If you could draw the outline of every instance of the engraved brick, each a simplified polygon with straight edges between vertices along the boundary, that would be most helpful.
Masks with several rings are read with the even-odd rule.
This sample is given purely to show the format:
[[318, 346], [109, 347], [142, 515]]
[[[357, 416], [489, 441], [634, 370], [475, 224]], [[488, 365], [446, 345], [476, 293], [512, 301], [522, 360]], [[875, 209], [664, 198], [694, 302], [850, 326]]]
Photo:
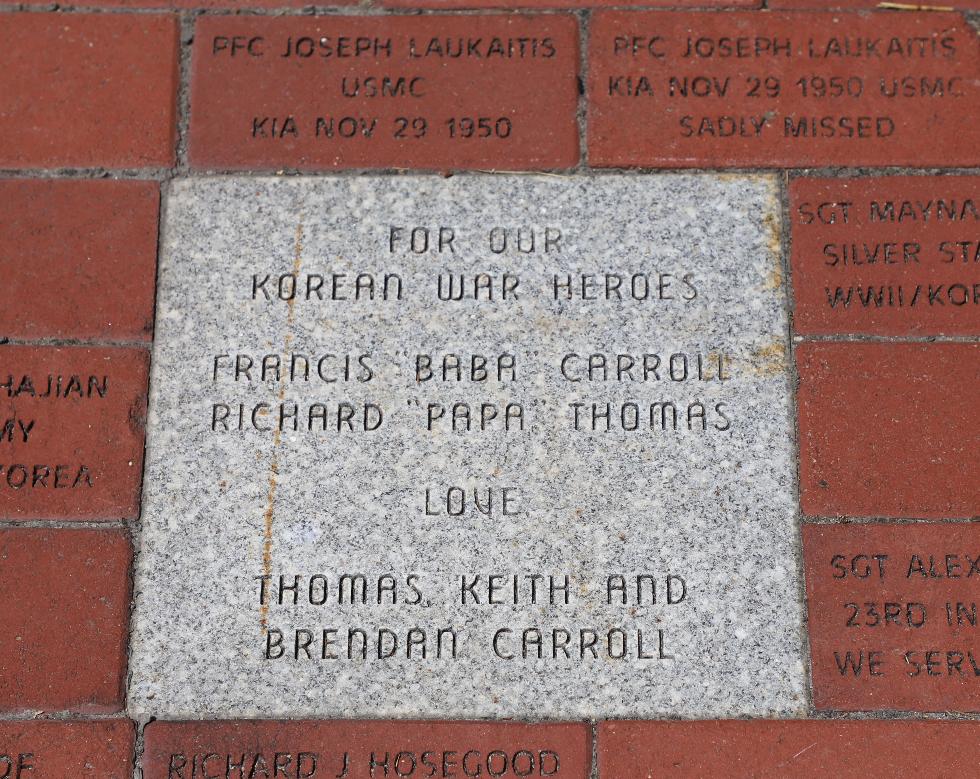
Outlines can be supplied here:
[[133, 774], [132, 760], [135, 737], [133, 724], [127, 720], [103, 720], [99, 721], [0, 721], [0, 776], [4, 779], [42, 779], [66, 777], [73, 779], [130, 779]]
[[156, 721], [147, 726], [143, 763], [145, 779], [170, 779], [175, 776], [225, 775], [229, 765], [245, 764], [245, 774], [265, 765], [270, 776], [278, 758], [287, 776], [344, 776], [350, 779], [369, 779], [382, 776], [492, 776], [496, 777], [551, 776], [561, 779], [587, 779], [591, 770], [591, 741], [588, 725], [451, 722], [363, 721], [256, 721], [174, 722]]
[[980, 335], [980, 177], [952, 176], [909, 176], [843, 179], [796, 179], [791, 183], [792, 269], [796, 304], [794, 322], [797, 334]]
[[138, 511], [146, 411], [148, 353], [143, 349], [21, 346], [7, 345], [0, 348], [0, 519], [116, 520], [137, 517]]
[[[21, 712], [66, 710], [87, 713], [117, 712], [122, 707], [128, 629], [130, 544], [125, 532], [112, 530], [7, 528], [0, 531], [0, 621], [5, 635], [0, 643], [0, 710]], [[0, 754], [7, 748], [0, 736]], [[0, 777], [4, 776], [0, 760]]]
[[156, 182], [93, 180], [0, 179], [0, 273], [5, 281], [0, 286], [0, 336], [17, 338], [58, 338], [116, 340], [148, 340], [152, 334], [159, 192]]
[[590, 25], [588, 92], [588, 159], [595, 166], [701, 167], [705, 166], [920, 165], [938, 166], [975, 165], [980, 158], [980, 48], [975, 32], [960, 15], [951, 13], [888, 14], [807, 12], [657, 13], [599, 11]]
[[815, 707], [823, 709], [844, 710], [980, 711], [980, 627], [977, 622], [980, 587], [980, 525], [971, 523], [915, 524], [901, 525], [812, 525], [804, 527], [804, 550]]
[[980, 445], [980, 416], [976, 412], [976, 388], [980, 379], [980, 344], [954, 343], [806, 343], [798, 345], [801, 503], [804, 513], [816, 516], [837, 515], [928, 518], [980, 516], [980, 465], [975, 455]]
[[210, 17], [197, 22], [191, 102], [190, 159], [195, 167], [230, 169], [294, 167], [304, 169], [365, 167], [538, 169], [570, 167], [578, 161], [578, 133], [576, 124], [578, 43], [576, 19], [567, 15], [432, 16]]
[[173, 158], [178, 35], [176, 17], [159, 15], [17, 13], [4, 15], [0, 31], [0, 137], [0, 168], [56, 168], [61, 166], [131, 168], [171, 165]]
[[723, 7], [756, 8], [761, 7], [761, 0], [376, 0], [377, 5], [396, 8], [466, 9], [489, 8], [509, 9], [576, 8], [624, 7], [637, 6], [646, 8], [663, 7], [682, 8], [687, 7], [698, 8]]
[[755, 721], [725, 720], [719, 721], [665, 722], [623, 721], [598, 724], [598, 764], [600, 777], [662, 777], [674, 779], [694, 779], [707, 776], [746, 779], [753, 777], [774, 777], [832, 776], [836, 779], [861, 779], [911, 775], [936, 776], [939, 764], [952, 775], [960, 769], [969, 772], [980, 758], [980, 722], [837, 721]]

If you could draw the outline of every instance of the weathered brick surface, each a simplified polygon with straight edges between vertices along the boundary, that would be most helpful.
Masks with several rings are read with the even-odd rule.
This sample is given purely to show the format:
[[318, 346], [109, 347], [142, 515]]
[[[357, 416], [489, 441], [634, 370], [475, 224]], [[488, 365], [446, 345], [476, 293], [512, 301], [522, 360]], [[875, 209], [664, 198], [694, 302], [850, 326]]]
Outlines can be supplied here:
[[914, 776], [943, 777], [971, 771], [980, 758], [980, 722], [833, 721], [747, 721], [731, 720], [694, 722], [608, 722], [599, 724], [598, 741], [599, 777], [617, 779], [648, 777], [679, 779], [700, 779], [704, 777], [724, 777], [728, 779], [766, 779], [831, 776], [840, 779]]
[[[303, 8], [312, 6], [340, 7], [353, 6], [385, 8], [463, 10], [482, 8], [532, 10], [547, 8], [583, 8], [608, 6], [623, 7], [688, 7], [696, 8], [725, 7], [756, 8], [761, 7], [761, 0], [325, 0], [319, 3], [308, 0], [73, 0], [72, 7], [175, 9]], [[25, 5], [48, 6], [52, 4], [50, 0], [26, 0]]]
[[761, 7], [761, 0], [376, 0], [376, 5], [395, 8], [460, 9], [495, 8], [502, 9], [525, 9], [532, 10], [546, 8], [590, 8], [613, 7], [623, 8], [632, 6], [648, 8], [663, 7], [681, 8], [686, 7], [696, 8], [723, 7], [756, 8]]
[[[768, 0], [767, 7], [773, 9], [841, 9], [845, 10], [862, 9], [880, 9], [883, 13], [893, 9], [881, 8], [889, 4], [888, 0]], [[921, 3], [906, 3], [902, 0], [893, 0], [892, 5], [919, 5], [944, 8], [965, 9], [973, 9], [980, 8], [980, 0], [943, 0], [939, 2]]]
[[[691, 12], [637, 13], [606, 11], [595, 14], [590, 28], [588, 90], [588, 154], [591, 164], [602, 166], [715, 167], [745, 166], [788, 167], [843, 165], [895, 166], [902, 165], [938, 166], [976, 165], [980, 159], [980, 47], [976, 34], [960, 15], [936, 13], [881, 14], [800, 12]], [[869, 41], [877, 41], [877, 54], [870, 53]], [[890, 45], [899, 53], [887, 54]]]
[[62, 166], [128, 168], [169, 165], [173, 160], [178, 32], [176, 17], [146, 14], [88, 14], [16, 13], [3, 15], [0, 34], [0, 168], [57, 168]]
[[[114, 712], [122, 708], [128, 631], [131, 548], [125, 532], [116, 530], [0, 528], [0, 622], [4, 633], [0, 646], [0, 710], [20, 712], [68, 710], [87, 713]], [[6, 747], [0, 738], [0, 754]], [[0, 778], [4, 767], [0, 761]]]
[[148, 340], [152, 334], [159, 198], [159, 187], [155, 182], [107, 180], [0, 179], [0, 319], [0, 336], [23, 339], [48, 338], [113, 340]]
[[50, 722], [16, 721], [0, 722], [0, 779], [130, 779], [133, 774], [133, 743], [135, 739], [133, 724], [127, 720], [103, 720], [95, 722]]
[[916, 524], [901, 525], [811, 525], [803, 528], [809, 628], [815, 706], [824, 709], [849, 710], [980, 711], [980, 630], [977, 611], [980, 598], [980, 525], [972, 523]]
[[141, 478], [146, 410], [148, 354], [144, 349], [28, 346], [0, 345], [0, 478], [0, 519], [116, 520], [137, 517]]
[[591, 770], [591, 740], [587, 724], [538, 724], [454, 722], [366, 721], [293, 722], [275, 721], [178, 722], [156, 721], [146, 727], [143, 763], [145, 779], [189, 779], [201, 776], [239, 776], [230, 766], [245, 765], [244, 775], [262, 775], [256, 767], [264, 767], [270, 777], [278, 770], [285, 776], [344, 776], [353, 779], [371, 779], [384, 776], [492, 776], [496, 777], [551, 776], [560, 779], [587, 779]]
[[801, 498], [803, 512], [813, 516], [974, 517], [980, 514], [980, 416], [976, 412], [976, 389], [980, 384], [980, 343], [854, 343], [803, 343], [797, 347]]
[[792, 234], [792, 272], [795, 301], [794, 329], [800, 334], [980, 335], [980, 176], [907, 176], [876, 178], [796, 179], [790, 185], [790, 214]]
[[0, 779], [130, 779], [132, 775], [132, 758], [135, 736], [133, 723], [125, 720], [104, 720], [91, 722], [37, 721], [0, 721]]
[[[551, 14], [535, 16], [513, 15], [310, 17], [213, 17], [200, 20], [196, 28], [191, 104], [190, 160], [198, 168], [320, 169], [356, 167], [540, 169], [569, 167], [578, 161], [577, 101], [578, 33], [573, 16]], [[465, 56], [446, 56], [449, 48], [458, 55], [461, 40]], [[381, 94], [390, 86], [397, 96]]]
[[[81, 8], [167, 9], [181, 10], [186, 9], [228, 9], [232, 10], [257, 8], [286, 9], [306, 8], [313, 6], [324, 6], [339, 7], [360, 4], [360, 0], [326, 0], [326, 2], [313, 2], [309, 0], [72, 0], [71, 6]], [[51, 6], [50, 0], [27, 0], [26, 5]]]

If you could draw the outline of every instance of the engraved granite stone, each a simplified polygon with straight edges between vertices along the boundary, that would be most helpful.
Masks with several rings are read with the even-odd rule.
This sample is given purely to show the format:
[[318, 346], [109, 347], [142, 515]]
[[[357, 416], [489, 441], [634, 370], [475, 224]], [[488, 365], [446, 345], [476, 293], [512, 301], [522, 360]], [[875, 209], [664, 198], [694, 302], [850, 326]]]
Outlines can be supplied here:
[[776, 181], [767, 176], [493, 176], [470, 177], [208, 178], [175, 182], [166, 197], [129, 697], [131, 712], [156, 716], [515, 717], [788, 715], [802, 712], [804, 684], [795, 478]]

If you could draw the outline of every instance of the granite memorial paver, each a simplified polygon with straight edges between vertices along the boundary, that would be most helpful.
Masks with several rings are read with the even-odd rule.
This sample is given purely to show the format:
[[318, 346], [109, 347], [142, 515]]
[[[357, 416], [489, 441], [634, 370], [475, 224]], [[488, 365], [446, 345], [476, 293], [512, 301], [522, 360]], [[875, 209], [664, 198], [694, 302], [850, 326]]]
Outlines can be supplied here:
[[174, 182], [165, 203], [141, 539], [137, 567], [129, 708], [136, 716], [509, 717], [794, 715], [804, 711], [799, 559], [784, 293], [775, 178], [763, 176], [516, 176], [483, 177], [206, 178]]

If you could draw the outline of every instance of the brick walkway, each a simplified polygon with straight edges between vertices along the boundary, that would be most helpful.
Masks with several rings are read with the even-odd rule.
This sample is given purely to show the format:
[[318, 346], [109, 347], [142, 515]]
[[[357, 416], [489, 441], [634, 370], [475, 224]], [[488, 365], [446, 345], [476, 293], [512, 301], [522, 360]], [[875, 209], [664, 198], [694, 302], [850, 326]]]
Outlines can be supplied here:
[[[72, 3], [0, 3], [0, 665], [0, 777], [129, 777], [136, 765], [148, 779], [356, 776], [542, 776], [622, 778], [672, 776], [969, 776], [980, 762], [980, 525], [980, 119], [980, 1], [946, 0], [957, 11], [873, 10], [875, 2], [712, 0], [366, 0], [320, 6], [297, 0], [76, 0]], [[303, 722], [133, 722], [127, 719], [126, 688], [133, 549], [137, 546], [161, 197], [176, 179], [225, 173], [531, 171], [568, 175], [602, 169], [629, 176], [680, 169], [778, 173], [784, 214], [778, 235], [792, 325], [791, 371], [798, 423], [799, 495], [810, 664], [806, 720], [533, 723]]]

